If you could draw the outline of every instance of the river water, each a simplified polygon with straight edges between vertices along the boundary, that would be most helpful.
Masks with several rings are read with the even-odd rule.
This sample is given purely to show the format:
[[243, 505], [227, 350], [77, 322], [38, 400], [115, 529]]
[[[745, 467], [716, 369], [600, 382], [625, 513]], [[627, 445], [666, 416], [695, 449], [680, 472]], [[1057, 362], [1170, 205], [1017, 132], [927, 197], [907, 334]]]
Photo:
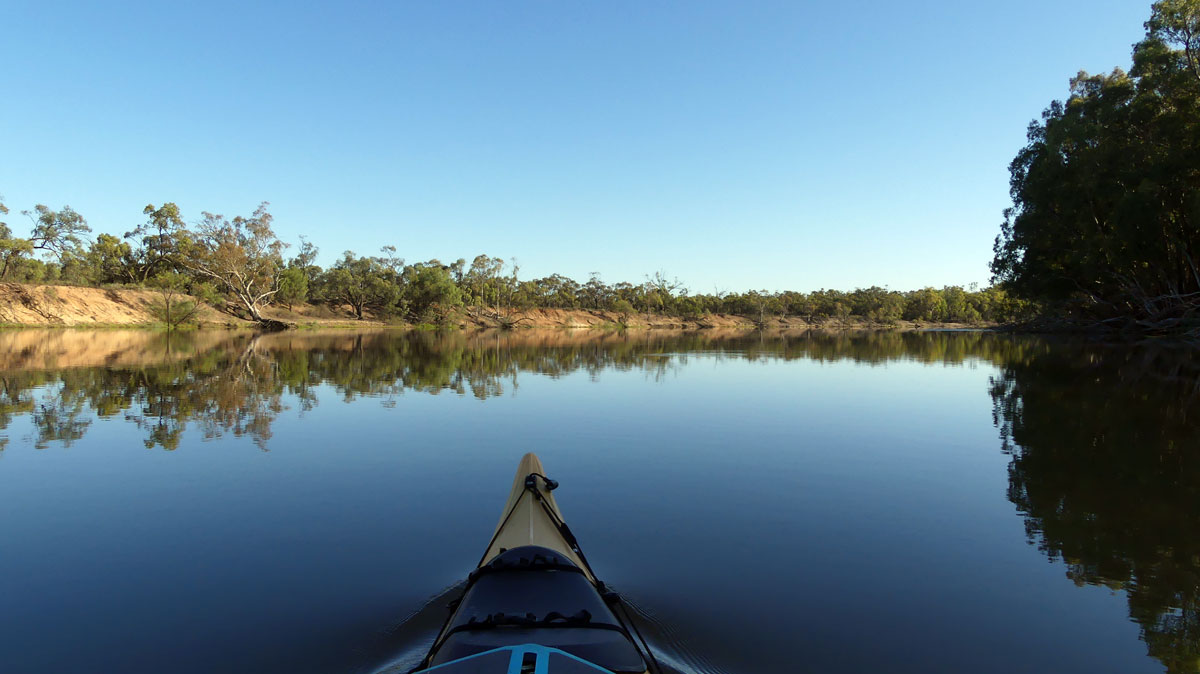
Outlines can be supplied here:
[[528, 332], [502, 333], [193, 333], [22, 331], [0, 334], [0, 672], [400, 672], [416, 663], [444, 615], [444, 603], [477, 560], [494, 527], [521, 453], [534, 450], [562, 486], [555, 496], [598, 574], [634, 605], [660, 659], [688, 674], [803, 672], [1200, 672], [1200, 361], [1189, 347], [1166, 344], [1110, 345], [969, 332], [819, 334]]

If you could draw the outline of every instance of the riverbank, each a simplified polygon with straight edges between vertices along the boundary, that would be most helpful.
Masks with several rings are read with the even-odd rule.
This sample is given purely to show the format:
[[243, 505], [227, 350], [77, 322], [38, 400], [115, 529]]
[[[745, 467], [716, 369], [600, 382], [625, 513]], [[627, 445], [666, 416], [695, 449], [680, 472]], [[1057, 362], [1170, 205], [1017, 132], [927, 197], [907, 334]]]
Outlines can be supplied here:
[[[882, 325], [857, 316], [840, 319], [805, 319], [797, 316], [768, 317], [762, 322], [750, 317], [725, 314], [712, 314], [691, 318], [653, 314], [619, 314], [608, 311], [573, 309], [498, 310], [465, 306], [450, 319], [448, 326], [466, 329], [511, 328], [660, 329], [678, 330], [701, 329], [884, 329], [892, 330], [975, 329], [994, 326], [953, 323], [920, 323], [905, 321]], [[0, 283], [0, 324], [6, 327], [141, 328], [162, 327], [153, 310], [154, 303], [161, 302], [161, 294], [153, 290], [122, 288], [97, 288], [73, 286]], [[357, 320], [347, 308], [339, 310], [324, 306], [301, 304], [290, 309], [280, 306], [269, 307], [262, 313], [267, 318], [300, 328], [340, 328], [363, 329], [416, 327], [403, 321]], [[201, 302], [195, 323], [201, 328], [252, 329], [258, 324]]]

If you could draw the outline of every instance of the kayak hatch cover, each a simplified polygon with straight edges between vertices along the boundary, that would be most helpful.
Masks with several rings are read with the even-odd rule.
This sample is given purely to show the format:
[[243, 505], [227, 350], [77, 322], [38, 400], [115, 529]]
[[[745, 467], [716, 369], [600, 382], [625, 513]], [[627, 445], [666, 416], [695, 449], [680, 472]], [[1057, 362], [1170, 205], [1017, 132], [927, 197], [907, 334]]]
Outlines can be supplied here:
[[530, 452], [521, 459], [510, 495], [493, 536], [459, 598], [450, 604], [450, 615], [415, 674], [648, 674], [660, 671], [645, 641], [637, 632], [621, 599], [595, 576], [551, 493], [559, 483], [546, 477], [540, 459]]

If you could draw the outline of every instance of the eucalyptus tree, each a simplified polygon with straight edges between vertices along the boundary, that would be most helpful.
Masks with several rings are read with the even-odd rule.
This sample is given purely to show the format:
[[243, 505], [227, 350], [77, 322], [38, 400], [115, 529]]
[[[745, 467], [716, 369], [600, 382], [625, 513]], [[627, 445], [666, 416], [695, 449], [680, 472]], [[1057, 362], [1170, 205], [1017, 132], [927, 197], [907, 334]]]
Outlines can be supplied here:
[[930, 321], [941, 321], [947, 318], [947, 305], [942, 293], [938, 289], [927, 287], [908, 294], [903, 316], [907, 320]]
[[237, 216], [230, 220], [221, 215], [203, 212], [201, 221], [192, 235], [184, 255], [180, 257], [181, 264], [196, 275], [211, 279], [235, 298], [247, 310], [252, 320], [265, 323], [261, 310], [279, 290], [279, 279], [284, 266], [282, 254], [287, 246], [276, 237], [271, 227], [273, 218], [267, 210], [268, 202], [263, 202], [249, 217]]
[[[16, 237], [6, 222], [0, 221], [0, 280], [7, 279], [9, 275], [21, 258], [32, 253], [32, 244], [28, 239]], [[0, 200], [0, 215], [7, 215], [10, 211]]]
[[86, 280], [94, 284], [129, 283], [138, 281], [136, 258], [130, 244], [111, 234], [101, 233], [92, 243], [82, 259], [85, 266], [84, 275]]
[[[321, 284], [322, 268], [315, 263], [319, 249], [304, 237], [300, 236], [300, 241], [296, 255], [287, 261], [288, 270], [296, 269], [303, 277], [303, 283], [306, 299], [311, 299], [319, 302], [324, 296]], [[298, 287], [299, 281], [288, 281]], [[281, 275], [281, 284], [285, 276]]]
[[765, 326], [768, 318], [776, 313], [778, 305], [775, 297], [766, 289], [754, 290], [745, 293], [745, 301], [756, 317], [755, 322], [757, 326], [761, 328]]
[[578, 299], [581, 288], [577, 282], [560, 274], [554, 274], [550, 276], [533, 280], [532, 285], [535, 294], [536, 304], [540, 306], [569, 309], [578, 307]]
[[618, 316], [618, 321], [620, 325], [624, 327], [628, 324], [629, 318], [635, 310], [631, 303], [626, 299], [623, 298], [615, 300], [612, 304], [612, 309]]
[[583, 306], [589, 309], [598, 310], [608, 306], [611, 302], [611, 290], [601, 279], [600, 272], [590, 272], [589, 279], [580, 290], [580, 295]]
[[1200, 307], [1200, 164], [1194, 159], [1200, 155], [1200, 0], [1164, 0], [1154, 3], [1145, 38], [1134, 47], [1132, 70], [1096, 75], [1080, 72], [1072, 81], [1066, 102], [1054, 101], [1028, 130], [1028, 141], [1010, 165], [1013, 206], [1006, 211], [992, 264], [993, 278], [1023, 298], [1048, 302], [1066, 311], [1095, 318], [1126, 316], [1141, 320], [1145, 327], [1177, 325]]
[[813, 314], [818, 317], [827, 318], [838, 315], [837, 305], [842, 304], [848, 306], [851, 304], [847, 293], [841, 291], [830, 289], [820, 289], [811, 293], [809, 297], [813, 302]]
[[33, 212], [23, 212], [33, 220], [34, 226], [29, 239], [34, 250], [43, 250], [55, 257], [61, 262], [66, 256], [83, 256], [86, 236], [91, 230], [83, 216], [66, 205], [60, 211], [55, 211], [44, 205], [38, 203]]
[[181, 248], [184, 244], [183, 238], [186, 233], [186, 227], [179, 208], [174, 202], [167, 202], [159, 207], [149, 204], [143, 210], [143, 214], [148, 216], [147, 220], [125, 234], [125, 238], [133, 241], [136, 246], [132, 253], [133, 276], [139, 281], [144, 283], [157, 272], [164, 270], [171, 271], [177, 266]]
[[308, 280], [302, 269], [295, 267], [288, 267], [281, 272], [279, 284], [279, 291], [276, 297], [281, 302], [287, 305], [289, 310], [293, 309], [294, 304], [306, 302], [308, 295]]
[[321, 276], [327, 300], [349, 306], [359, 321], [365, 318], [364, 312], [369, 309], [377, 313], [388, 313], [400, 298], [400, 289], [394, 268], [379, 257], [358, 257], [351, 251], [345, 251], [342, 258]]
[[174, 330], [182, 325], [192, 322], [199, 315], [200, 306], [196, 301], [186, 296], [184, 292], [186, 284], [186, 278], [179, 273], [174, 271], [157, 274], [149, 284], [158, 291], [159, 297], [150, 304], [150, 312], [170, 330]]
[[501, 287], [503, 280], [502, 276], [505, 262], [502, 258], [489, 256], [482, 254], [475, 257], [460, 279], [459, 283], [468, 296], [464, 299], [471, 304], [478, 306], [497, 306], [500, 302]]
[[687, 289], [678, 278], [669, 278], [664, 271], [660, 270], [651, 275], [646, 275], [645, 294], [649, 308], [658, 310], [667, 313], [671, 313], [677, 296], [683, 296], [687, 294]]
[[849, 294], [848, 306], [850, 307], [852, 314], [861, 316], [878, 323], [891, 324], [902, 318], [906, 302], [904, 296], [900, 293], [877, 286], [857, 289]]
[[[86, 235], [91, 231], [82, 215], [67, 206], [57, 211], [39, 203], [32, 211], [23, 211], [22, 214], [28, 217], [33, 224], [30, 237], [16, 237], [6, 223], [0, 223], [0, 279], [7, 278], [21, 265], [41, 266], [40, 262], [31, 258], [36, 251], [43, 251], [53, 257], [60, 264], [64, 261], [84, 256]], [[8, 213], [6, 206], [0, 214]], [[37, 276], [43, 275], [40, 270]], [[58, 269], [53, 269], [54, 275]]]
[[455, 284], [448, 267], [435, 260], [423, 263], [416, 263], [405, 267], [402, 277], [401, 304], [411, 318], [418, 320], [428, 320], [440, 323], [448, 318], [452, 310], [462, 306], [462, 296], [460, 288]]
[[618, 282], [611, 287], [611, 295], [613, 303], [622, 300], [628, 303], [634, 311], [644, 309], [643, 299], [644, 295], [642, 286], [636, 286], [628, 282]]

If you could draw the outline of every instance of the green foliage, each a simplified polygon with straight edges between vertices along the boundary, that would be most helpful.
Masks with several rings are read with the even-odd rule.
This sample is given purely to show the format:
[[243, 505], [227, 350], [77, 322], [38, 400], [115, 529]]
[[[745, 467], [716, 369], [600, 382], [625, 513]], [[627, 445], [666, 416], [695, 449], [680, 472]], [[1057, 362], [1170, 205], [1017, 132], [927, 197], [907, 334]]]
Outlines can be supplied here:
[[152, 204], [146, 206], [142, 213], [148, 216], [147, 221], [126, 234], [125, 238], [135, 241], [138, 247], [131, 250], [128, 256], [129, 275], [135, 280], [143, 283], [162, 270], [172, 271], [179, 268], [184, 248], [191, 242], [178, 206], [172, 202], [166, 202], [160, 207], [156, 207]]
[[429, 262], [416, 264], [406, 267], [403, 274], [403, 286], [401, 296], [401, 303], [410, 319], [428, 321], [438, 324], [445, 323], [453, 310], [463, 305], [462, 294], [452, 277], [448, 268], [434, 260]]
[[[42, 251], [57, 258], [60, 265], [66, 261], [83, 256], [84, 237], [90, 230], [82, 216], [68, 206], [59, 211], [55, 211], [39, 203], [33, 211], [22, 212], [34, 223], [30, 238], [16, 237], [6, 223], [0, 223], [0, 279], [28, 282], [42, 282], [57, 280], [60, 271], [57, 266], [53, 269], [47, 268], [44, 262], [31, 258], [35, 251]], [[0, 214], [8, 214], [8, 209], [4, 207]]]
[[1055, 101], [1029, 129], [1028, 142], [1010, 165], [1012, 204], [995, 243], [994, 278], [1022, 299], [1048, 303], [1066, 312], [1089, 318], [1128, 317], [1141, 320], [1146, 327], [1177, 325], [1200, 305], [1200, 162], [1200, 74], [1200, 3], [1196, 0], [1164, 0], [1153, 5], [1145, 39], [1134, 47], [1132, 72], [1115, 71], [1104, 76], [1081, 73], [1072, 80], [1067, 102]]
[[929, 287], [911, 293], [904, 314], [904, 319], [917, 321], [934, 322], [945, 320], [947, 316], [947, 305], [945, 299], [939, 291]]
[[907, 303], [903, 294], [876, 286], [857, 289], [849, 294], [848, 301], [849, 307], [852, 314], [864, 317], [873, 322], [888, 325], [892, 324], [901, 319]]
[[303, 269], [296, 267], [290, 267], [282, 271], [279, 282], [279, 291], [276, 297], [279, 301], [287, 305], [290, 311], [295, 303], [303, 303], [308, 297], [308, 279]]
[[[97, 285], [132, 282], [136, 280], [133, 272], [135, 268], [131, 246], [115, 236], [105, 233], [100, 233], [88, 249], [84, 256], [70, 259], [70, 263], [64, 263], [63, 276], [71, 278], [77, 282]], [[74, 269], [67, 269], [73, 263]]]
[[230, 220], [220, 215], [204, 212], [202, 221], [184, 244], [180, 263], [198, 277], [209, 279], [226, 291], [245, 308], [254, 321], [263, 321], [261, 309], [278, 291], [278, 279], [283, 268], [282, 251], [287, 246], [276, 237], [271, 227], [272, 217], [267, 210], [268, 203], [264, 202], [248, 217], [238, 216]]
[[467, 304], [481, 307], [500, 306], [507, 289], [507, 280], [502, 273], [506, 262], [501, 258], [493, 258], [486, 255], [478, 255], [473, 260], [469, 268], [462, 272], [461, 278], [457, 282], [463, 293], [463, 301]]
[[[4, 265], [0, 274], [0, 279], [5, 279], [8, 275], [8, 267], [10, 267], [10, 260], [16, 255], [27, 253], [23, 244], [19, 246], [17, 241], [12, 238], [12, 230], [8, 228], [8, 223], [0, 220], [0, 264]], [[8, 215], [8, 206], [4, 205], [4, 198], [0, 198], [0, 216], [4, 216]]]
[[187, 278], [177, 272], [166, 272], [158, 275], [153, 279], [151, 286], [157, 289], [159, 297], [151, 302], [149, 309], [152, 315], [166, 326], [168, 330], [174, 330], [195, 320], [199, 310], [199, 304], [186, 296], [183, 292], [187, 282]]
[[756, 316], [756, 324], [761, 327], [765, 325], [768, 317], [776, 315], [778, 313], [778, 302], [776, 297], [766, 290], [759, 291], [750, 291], [745, 294], [744, 298], [746, 305], [750, 310], [750, 315]]
[[26, 239], [14, 236], [8, 225], [0, 222], [0, 280], [20, 280], [18, 270], [33, 251], [33, 243]]
[[[708, 313], [706, 298], [702, 295], [691, 295], [683, 293], [667, 297], [661, 312], [666, 315], [676, 317], [695, 317]], [[771, 305], [775, 313], [780, 313], [777, 300], [777, 295], [772, 294]]]
[[850, 306], [842, 302], [835, 302], [833, 310], [833, 314], [839, 323], [844, 326], [851, 315], [851, 310]]
[[198, 225], [188, 228], [174, 203], [145, 207], [146, 222], [122, 238], [102, 232], [85, 248], [82, 235], [89, 231], [82, 217], [67, 207], [57, 212], [38, 205], [32, 237], [18, 238], [0, 221], [0, 279], [33, 283], [59, 282], [100, 286], [138, 284], [156, 288], [170, 287], [229, 312], [240, 306], [253, 319], [262, 320], [260, 309], [274, 300], [292, 306], [306, 301], [335, 309], [348, 306], [358, 319], [399, 316], [415, 323], [445, 325], [464, 304], [507, 325], [518, 325], [524, 309], [551, 308], [616, 312], [624, 325], [635, 312], [655, 313], [693, 319], [712, 313], [742, 315], [765, 324], [768, 317], [847, 321], [853, 315], [878, 324], [891, 324], [903, 318], [922, 321], [1003, 321], [1028, 314], [1029, 302], [1015, 299], [999, 287], [969, 292], [957, 286], [903, 293], [875, 286], [847, 292], [836, 290], [691, 294], [680, 282], [661, 271], [646, 277], [643, 283], [606, 283], [594, 272], [584, 284], [560, 274], [522, 281], [517, 264], [483, 254], [446, 265], [434, 260], [406, 265], [393, 246], [385, 246], [378, 257], [360, 257], [349, 251], [327, 271], [316, 264], [318, 249], [302, 237], [296, 255], [284, 263], [284, 243], [274, 236], [265, 202], [251, 216], [229, 219], [206, 212]]
[[359, 320], [365, 319], [364, 311], [369, 309], [385, 315], [391, 312], [400, 298], [400, 290], [397, 276], [393, 266], [386, 264], [384, 259], [371, 257], [357, 257], [350, 251], [346, 251], [340, 261], [322, 275], [321, 285], [325, 296], [333, 303], [349, 305]]
[[46, 251], [61, 260], [65, 257], [73, 256], [78, 257], [84, 254], [84, 237], [91, 231], [83, 217], [68, 206], [64, 206], [60, 211], [55, 211], [44, 205], [38, 203], [33, 212], [23, 212], [34, 221], [33, 231], [29, 239], [33, 249]]
[[224, 302], [225, 298], [212, 282], [200, 281], [193, 279], [189, 285], [189, 295], [214, 307], [219, 306]]
[[287, 262], [288, 269], [299, 269], [304, 277], [304, 284], [308, 298], [319, 300], [323, 298], [320, 282], [322, 268], [314, 263], [320, 250], [301, 235], [297, 255]]
[[628, 300], [624, 299], [619, 299], [612, 303], [612, 310], [618, 314], [620, 324], [624, 326], [628, 323], [628, 319], [634, 312], [634, 308]]

